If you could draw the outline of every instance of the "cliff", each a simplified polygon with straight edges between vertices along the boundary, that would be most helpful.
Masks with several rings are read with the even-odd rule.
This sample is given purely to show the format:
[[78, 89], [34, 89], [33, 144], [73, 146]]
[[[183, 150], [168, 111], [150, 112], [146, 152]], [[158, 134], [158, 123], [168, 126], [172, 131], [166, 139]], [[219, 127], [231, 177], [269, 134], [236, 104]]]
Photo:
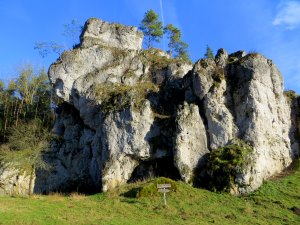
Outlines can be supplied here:
[[79, 46], [71, 51], [67, 51], [49, 68], [49, 77], [55, 94], [62, 102], [57, 110], [57, 117], [54, 129], [57, 139], [52, 145], [52, 150], [46, 157], [53, 170], [48, 172], [37, 171], [35, 183], [35, 191], [45, 193], [52, 191], [106, 191], [125, 183], [153, 176], [165, 176], [202, 186], [214, 175], [207, 165], [212, 152], [225, 146], [241, 141], [249, 147], [249, 161], [232, 178], [231, 192], [237, 194], [247, 193], [256, 189], [267, 179], [287, 168], [299, 153], [299, 101], [299, 97], [290, 99], [284, 93], [282, 76], [272, 61], [257, 53], [247, 54], [241, 51], [229, 55], [223, 48], [219, 50], [215, 59], [201, 59], [193, 65], [177, 59], [172, 59], [165, 53], [157, 49], [141, 50], [143, 35], [136, 28], [107, 23], [97, 19], [91, 19], [86, 22]]

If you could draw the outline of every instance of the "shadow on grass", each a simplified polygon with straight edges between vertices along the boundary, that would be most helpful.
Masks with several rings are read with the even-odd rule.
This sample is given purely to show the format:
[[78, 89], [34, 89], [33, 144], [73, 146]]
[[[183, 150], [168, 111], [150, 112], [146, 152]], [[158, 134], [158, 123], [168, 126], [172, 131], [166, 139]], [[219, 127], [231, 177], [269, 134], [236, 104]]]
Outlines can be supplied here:
[[125, 197], [120, 201], [123, 202], [130, 204], [134, 204], [138, 203], [139, 204], [144, 204], [144, 205], [146, 204], [139, 201], [138, 200], [138, 195], [141, 189], [142, 188], [133, 188], [128, 191], [121, 194], [122, 197]]
[[120, 195], [127, 198], [137, 198], [138, 196], [139, 191], [140, 193], [141, 188], [139, 187], [137, 188], [133, 188], [126, 192]]

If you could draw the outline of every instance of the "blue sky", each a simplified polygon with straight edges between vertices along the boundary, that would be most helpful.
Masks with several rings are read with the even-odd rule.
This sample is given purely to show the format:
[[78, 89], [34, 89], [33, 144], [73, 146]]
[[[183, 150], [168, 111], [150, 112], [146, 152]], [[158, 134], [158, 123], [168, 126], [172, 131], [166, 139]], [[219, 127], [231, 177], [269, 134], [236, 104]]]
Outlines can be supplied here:
[[[47, 67], [57, 58], [54, 54], [42, 59], [37, 51], [33, 49], [35, 41], [57, 41], [70, 47], [70, 43], [63, 35], [64, 25], [75, 19], [83, 24], [89, 17], [95, 17], [112, 22], [117, 22], [129, 25], [138, 26], [146, 10], [153, 9], [162, 16], [160, 4], [162, 3], [164, 23], [171, 23], [180, 28], [183, 34], [183, 40], [189, 44], [189, 51], [193, 61], [203, 57], [207, 43], [215, 53], [221, 46], [229, 52], [240, 50], [260, 52], [275, 62], [285, 79], [285, 88], [295, 90], [300, 94], [300, 0], [187, 0], [87, 0], [83, 1], [75, 0], [45, 0], [41, 1], [31, 0], [0, 0], [0, 26], [2, 30], [0, 37], [0, 79], [7, 80], [15, 77], [20, 66], [30, 63], [36, 66], [43, 66]], [[163, 42], [158, 47], [163, 48]]]

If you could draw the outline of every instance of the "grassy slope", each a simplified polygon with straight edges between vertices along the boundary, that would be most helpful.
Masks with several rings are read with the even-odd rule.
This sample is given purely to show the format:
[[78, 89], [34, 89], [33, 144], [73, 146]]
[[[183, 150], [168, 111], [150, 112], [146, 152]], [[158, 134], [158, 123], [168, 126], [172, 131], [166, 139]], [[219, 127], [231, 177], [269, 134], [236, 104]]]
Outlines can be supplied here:
[[146, 197], [137, 199], [125, 197], [121, 194], [141, 184], [132, 184], [121, 188], [114, 192], [89, 196], [73, 195], [66, 197], [58, 195], [42, 196], [32, 196], [28, 198], [16, 197], [0, 197], [0, 224], [173, 224], [245, 224], [300, 224], [300, 216], [290, 210], [294, 207], [300, 208], [300, 170], [298, 165], [296, 172], [286, 177], [267, 182], [257, 191], [249, 196], [245, 197], [237, 197], [226, 194], [219, 194], [200, 189], [197, 189], [180, 182], [177, 183], [177, 191], [167, 195], [168, 206], [164, 209], [163, 205], [162, 196]]

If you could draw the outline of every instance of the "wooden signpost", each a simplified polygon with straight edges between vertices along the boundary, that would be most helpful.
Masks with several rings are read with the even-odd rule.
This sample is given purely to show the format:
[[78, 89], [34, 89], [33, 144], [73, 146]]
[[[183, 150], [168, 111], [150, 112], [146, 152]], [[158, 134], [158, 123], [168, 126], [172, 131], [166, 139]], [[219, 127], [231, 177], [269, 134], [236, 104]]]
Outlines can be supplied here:
[[167, 204], [166, 199], [166, 193], [169, 192], [170, 192], [171, 184], [157, 184], [158, 193], [159, 192], [160, 192], [164, 194], [164, 206], [166, 207]]

